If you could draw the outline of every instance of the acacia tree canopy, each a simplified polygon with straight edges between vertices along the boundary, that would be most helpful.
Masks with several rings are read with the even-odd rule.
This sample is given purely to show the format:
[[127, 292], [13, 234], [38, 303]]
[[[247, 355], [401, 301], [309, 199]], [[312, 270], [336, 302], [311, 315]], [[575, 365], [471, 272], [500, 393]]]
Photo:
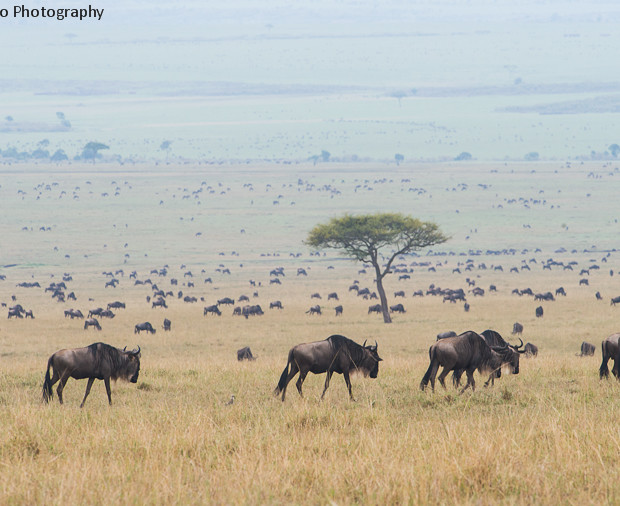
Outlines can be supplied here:
[[[394, 259], [401, 255], [447, 241], [448, 237], [443, 234], [435, 223], [422, 221], [418, 219], [398, 213], [377, 213], [368, 215], [347, 215], [331, 219], [328, 223], [316, 225], [310, 232], [305, 242], [309, 246], [319, 249], [328, 248], [341, 250], [359, 261], [372, 264], [375, 269], [377, 286], [381, 302], [385, 323], [391, 322], [382, 281], [385, 275], [389, 273]], [[387, 262], [382, 266], [381, 262], [382, 258], [387, 258]]]

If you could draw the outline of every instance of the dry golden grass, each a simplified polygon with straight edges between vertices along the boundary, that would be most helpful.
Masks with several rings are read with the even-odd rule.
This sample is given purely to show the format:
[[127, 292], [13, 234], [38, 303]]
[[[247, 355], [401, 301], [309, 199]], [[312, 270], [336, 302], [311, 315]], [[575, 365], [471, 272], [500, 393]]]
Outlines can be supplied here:
[[[167, 310], [151, 309], [144, 299], [151, 287], [134, 287], [127, 270], [118, 289], [105, 289], [102, 273], [115, 257], [121, 266], [124, 240], [133, 240], [131, 263], [144, 280], [150, 268], [163, 266], [156, 258], [174, 255], [178, 217], [191, 215], [177, 200], [171, 219], [149, 223], [149, 215], [114, 217], [113, 205], [84, 194], [76, 211], [67, 202], [56, 223], [44, 213], [57, 207], [27, 201], [33, 211], [32, 226], [49, 223], [59, 226], [52, 234], [20, 233], [17, 215], [30, 216], [15, 197], [11, 224], [3, 229], [7, 257], [18, 253], [31, 264], [5, 270], [8, 279], [0, 284], [0, 301], [9, 301], [12, 293], [26, 307], [35, 309], [36, 320], [0, 320], [0, 504], [544, 504], [620, 503], [619, 428], [616, 418], [620, 408], [617, 381], [599, 381], [600, 341], [617, 329], [618, 309], [609, 306], [609, 296], [618, 295], [616, 278], [601, 270], [618, 269], [617, 258], [589, 276], [591, 287], [578, 286], [578, 273], [540, 269], [549, 252], [511, 257], [477, 257], [475, 262], [502, 263], [505, 271], [483, 270], [460, 274], [451, 272], [465, 257], [430, 257], [438, 272], [417, 269], [409, 281], [399, 282], [395, 274], [386, 281], [388, 294], [404, 289], [406, 313], [385, 326], [378, 315], [367, 315], [368, 304], [346, 291], [353, 278], [360, 278], [362, 286], [372, 286], [372, 278], [358, 274], [359, 266], [331, 257], [338, 268], [326, 270], [330, 260], [263, 258], [253, 249], [250, 260], [224, 257], [226, 265], [246, 264], [208, 286], [196, 275], [196, 288], [177, 287], [205, 298], [205, 303], [187, 304], [173, 297]], [[495, 329], [508, 338], [515, 320], [525, 325], [523, 340], [539, 345], [539, 357], [522, 360], [520, 375], [505, 375], [488, 390], [476, 372], [477, 390], [460, 395], [453, 389], [421, 392], [418, 385], [428, 365], [428, 349], [438, 332]], [[377, 380], [353, 377], [354, 402], [349, 402], [343, 378], [336, 374], [323, 402], [318, 402], [325, 376], [308, 375], [302, 400], [291, 383], [285, 404], [272, 395], [292, 345], [322, 339], [339, 332], [359, 342], [377, 340], [382, 361]], [[87, 383], [68, 380], [64, 405], [41, 403], [41, 389], [48, 356], [60, 348], [84, 346], [96, 341], [142, 349], [141, 373], [137, 385], [120, 382], [112, 386], [113, 407], [109, 407], [102, 382], [96, 382], [83, 410], [78, 408]], [[412, 292], [434, 283], [443, 287], [464, 287], [467, 275], [486, 290], [492, 282], [499, 290], [479, 298], [469, 297], [471, 312], [435, 297], [412, 298]], [[232, 315], [229, 306], [221, 317], [202, 316], [202, 307], [225, 295], [236, 298], [244, 293], [263, 306], [266, 315], [246, 320]], [[73, 306], [86, 311], [116, 299], [128, 303], [113, 320], [102, 320], [103, 331], [83, 330], [81, 321], [63, 318], [63, 310]], [[69, 269], [79, 301], [58, 304], [40, 289], [17, 288], [15, 283], [35, 278], [44, 285]], [[185, 229], [187, 259], [171, 256], [169, 277], [150, 276], [168, 290], [170, 276], [184, 282], [180, 261], [202, 262], [200, 245], [194, 245], [194, 227]], [[512, 289], [530, 286], [537, 293], [564, 285], [569, 295], [544, 305], [545, 317], [535, 319], [533, 299], [510, 294]], [[256, 241], [251, 228], [243, 237], [235, 227], [235, 242], [202, 236], [217, 245], [207, 250], [211, 270], [221, 261], [216, 252], [238, 250], [243, 241]], [[65, 223], [85, 224], [98, 210], [108, 213], [99, 229], [83, 231]], [[282, 286], [268, 285], [268, 270], [285, 262], [287, 277]], [[314, 291], [322, 294], [323, 317], [306, 315]], [[508, 268], [534, 256], [538, 259], [531, 272], [509, 273]], [[326, 294], [337, 290], [345, 315], [336, 318]], [[257, 361], [237, 363], [236, 349], [250, 345]], [[575, 357], [583, 340], [597, 344], [595, 357]], [[149, 320], [157, 329], [156, 335], [133, 333], [134, 324]], [[298, 198], [296, 213], [303, 216], [315, 195]], [[277, 233], [276, 243], [295, 245], [288, 228]], [[138, 258], [136, 243], [148, 242], [152, 257]], [[586, 265], [594, 254], [562, 255]], [[313, 267], [308, 278], [294, 276], [296, 266]], [[255, 300], [252, 296], [251, 278], [264, 281]], [[284, 311], [266, 309], [276, 299], [283, 300]], [[172, 332], [162, 331], [163, 316], [172, 319]], [[593, 298], [597, 289], [606, 297], [601, 303]], [[114, 201], [125, 211], [132, 201]], [[71, 245], [71, 261], [61, 259]], [[159, 224], [162, 236], [149, 237]], [[119, 225], [129, 220], [129, 233]], [[56, 240], [61, 253], [51, 252]], [[225, 405], [234, 393], [235, 404]], [[158, 207], [159, 196], [149, 206]]]

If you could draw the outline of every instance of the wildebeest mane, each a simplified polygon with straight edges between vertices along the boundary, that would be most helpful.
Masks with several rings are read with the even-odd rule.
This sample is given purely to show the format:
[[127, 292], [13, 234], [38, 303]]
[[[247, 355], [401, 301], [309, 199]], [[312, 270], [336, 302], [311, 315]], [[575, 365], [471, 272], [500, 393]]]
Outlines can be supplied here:
[[364, 351], [363, 347], [345, 336], [339, 335], [332, 335], [327, 339], [333, 347], [336, 353], [344, 351], [356, 366], [361, 363], [364, 357]]
[[110, 378], [114, 380], [117, 379], [122, 368], [127, 362], [126, 358], [119, 349], [105, 343], [99, 342], [91, 344], [87, 348], [88, 352], [93, 356], [95, 364], [95, 370], [100, 371], [103, 364], [106, 363], [110, 364], [111, 372]]

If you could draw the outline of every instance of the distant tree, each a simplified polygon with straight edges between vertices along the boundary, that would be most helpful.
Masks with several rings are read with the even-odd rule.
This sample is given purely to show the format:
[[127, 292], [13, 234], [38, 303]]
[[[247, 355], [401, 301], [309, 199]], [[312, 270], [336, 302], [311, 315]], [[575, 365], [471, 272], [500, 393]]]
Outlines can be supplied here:
[[320, 157], [323, 162], [328, 162], [331, 155], [328, 151], [322, 149]]
[[539, 159], [539, 153], [537, 152], [530, 152], [526, 154], [524, 158], [527, 161], [538, 161]]
[[398, 166], [403, 160], [404, 162], [404, 156], [402, 154], [396, 153], [395, 156], [395, 160]]
[[458, 161], [465, 161], [472, 160], [472, 156], [470, 153], [466, 152], [462, 152], [453, 160]]
[[49, 146], [50, 141], [47, 139], [43, 139], [37, 143], [38, 146], [42, 148]]
[[401, 100], [407, 96], [407, 94], [406, 92], [401, 90], [398, 90], [391, 93], [390, 92], [390, 96], [397, 99], [398, 101], [399, 107], [401, 107]]
[[31, 157], [35, 159], [45, 159], [49, 158], [49, 152], [50, 151], [39, 148], [32, 152]]
[[[387, 299], [383, 285], [383, 278], [391, 272], [392, 263], [398, 256], [418, 250], [422, 248], [445, 242], [448, 238], [441, 233], [437, 225], [431, 222], [423, 222], [415, 218], [397, 213], [378, 213], [374, 214], [354, 216], [348, 215], [338, 218], [332, 218], [328, 223], [316, 225], [309, 233], [306, 244], [314, 248], [328, 248], [341, 250], [358, 261], [372, 264], [375, 270], [375, 279], [385, 323], [391, 323]], [[382, 251], [387, 252], [384, 257]], [[385, 257], [387, 262], [383, 263]]]
[[63, 149], [59, 149], [51, 156], [50, 160], [53, 162], [58, 162], [66, 160], [68, 160], [68, 156], [66, 154]]
[[168, 161], [168, 159], [171, 148], [172, 141], [166, 140], [162, 142], [160, 146], [160, 149], [166, 152], [166, 161]]
[[319, 155], [313, 155], [308, 158], [308, 160], [313, 162], [313, 165], [316, 165], [319, 159]]
[[98, 151], [105, 149], [109, 149], [109, 146], [102, 143], [96, 142], [88, 142], [84, 147], [81, 156], [82, 159], [90, 160], [91, 158], [95, 163], [95, 160], [99, 155]]
[[609, 151], [615, 159], [620, 153], [620, 145], [619, 145], [615, 143], [613, 144], [611, 144], [608, 149]]

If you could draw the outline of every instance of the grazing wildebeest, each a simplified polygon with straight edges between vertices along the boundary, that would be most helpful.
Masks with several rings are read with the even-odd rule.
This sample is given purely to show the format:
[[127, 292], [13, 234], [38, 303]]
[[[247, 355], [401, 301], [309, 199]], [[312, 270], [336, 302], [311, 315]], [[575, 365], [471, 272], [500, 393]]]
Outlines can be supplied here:
[[203, 312], [203, 316], [205, 316], [209, 313], [215, 314], [216, 315], [221, 316], [221, 312], [218, 307], [217, 305], [213, 305], [209, 306], [205, 306]]
[[403, 304], [398, 304], [390, 306], [390, 312], [406, 313]]
[[544, 293], [539, 293], [534, 296], [534, 300], [554, 301], [556, 300], [551, 292], [546, 292]]
[[350, 377], [351, 372], [359, 371], [372, 378], [376, 378], [378, 374], [379, 363], [382, 359], [378, 356], [377, 344], [366, 346], [366, 340], [362, 346], [341, 335], [333, 335], [322, 341], [300, 344], [295, 346], [289, 351], [287, 364], [274, 391], [274, 395], [282, 394], [282, 402], [285, 398], [287, 385], [299, 371], [300, 375], [296, 383], [299, 393], [303, 398], [302, 385], [308, 372], [316, 374], [327, 373], [325, 384], [321, 397], [323, 399], [333, 373], [343, 374], [351, 399], [355, 400], [352, 395]]
[[170, 331], [171, 329], [171, 322], [169, 319], [165, 318], [163, 322], [163, 327], [164, 331]]
[[601, 300], [603, 299], [601, 293], [600, 295], [600, 291], [597, 291], [595, 295], [596, 299], [597, 300]]
[[334, 308], [335, 310], [335, 316], [342, 315], [343, 313], [343, 306], [341, 305], [339, 305]]
[[580, 354], [577, 356], [593, 356], [595, 352], [595, 345], [592, 344], [584, 341], [581, 345]]
[[532, 343], [528, 342], [525, 346], [524, 348], [524, 352], [526, 357], [533, 356], [537, 356], [538, 352], [538, 347]]
[[620, 348], [619, 342], [620, 338], [620, 333], [614, 333], [602, 341], [602, 363], [599, 370], [600, 378], [607, 377], [609, 376], [609, 370], [607, 364], [610, 359], [614, 360], [614, 365], [612, 369], [612, 373], [616, 378], [620, 379], [620, 373], [618, 369], [620, 365], [620, 361], [618, 355]]
[[488, 383], [503, 364], [510, 364], [513, 374], [519, 374], [519, 351], [515, 351], [511, 346], [489, 346], [483, 337], [472, 331], [468, 331], [458, 336], [439, 340], [429, 348], [430, 365], [420, 384], [420, 389], [424, 390], [430, 380], [433, 391], [435, 379], [439, 366], [444, 368], [438, 379], [445, 389], [445, 378], [450, 371], [465, 370], [468, 380], [466, 386], [462, 389], [461, 393], [471, 386], [475, 391], [475, 383], [473, 374], [476, 369], [481, 373], [490, 372]]
[[563, 287], [559, 287], [555, 292], [555, 295], [559, 295], [566, 296], [566, 293]]
[[[110, 379], [115, 380], [120, 379], [134, 383], [137, 383], [140, 367], [140, 346], [137, 350], [129, 351], [121, 350], [106, 344], [98, 342], [83, 348], [65, 349], [55, 352], [49, 359], [43, 386], [43, 401], [48, 402], [53, 397], [52, 386], [60, 380], [57, 390], [59, 402], [63, 403], [62, 393], [67, 380], [71, 377], [77, 380], [88, 378], [85, 394], [80, 407], [83, 407], [95, 379], [99, 379], [104, 381], [109, 402], [111, 406], [111, 398]], [[50, 378], [50, 368], [54, 369], [53, 374]]]
[[152, 303], [152, 308], [159, 307], [168, 308], [165, 299], [161, 298], [160, 299], [154, 300]]
[[233, 309], [233, 316], [238, 315], [240, 316], [242, 313], [242, 308], [239, 306], [238, 306]]
[[580, 286], [583, 285], [589, 286], [589, 280], [585, 278], [584, 278], [580, 280], [579, 283]]
[[113, 318], [115, 317], [114, 313], [110, 310], [103, 310], [99, 315], [100, 317]]
[[311, 315], [316, 314], [320, 315], [322, 314], [321, 309], [319, 305], [315, 305], [315, 306], [310, 307], [308, 311], [306, 311], [306, 315], [307, 314], [309, 313]]
[[373, 312], [380, 313], [382, 312], [382, 308], [380, 304], [377, 304], [369, 306], [368, 310], [368, 314], [372, 313]]
[[10, 308], [8, 311], [8, 317], [6, 318], [10, 319], [12, 317], [23, 318], [22, 311], [21, 311], [18, 309], [14, 308]]
[[513, 327], [512, 334], [522, 334], [523, 330], [523, 325], [518, 322], [513, 323]]
[[86, 329], [90, 326], [94, 326], [97, 330], [101, 330], [101, 326], [98, 320], [94, 318], [87, 318], [85, 321], [84, 325], [84, 329]]
[[277, 300], [277, 301], [270, 302], [270, 304], [269, 308], [271, 309], [275, 308], [279, 309], [283, 309], [283, 307], [281, 301]]
[[339, 298], [336, 292], [333, 292], [328, 294], [328, 301], [331, 300], [339, 300]]
[[116, 302], [108, 303], [107, 307], [108, 311], [110, 309], [124, 309], [126, 308], [126, 304], [122, 302], [118, 301], [114, 301]]
[[247, 305], [242, 308], [242, 313], [241, 313], [246, 319], [250, 316], [259, 315], [263, 315], [264, 313], [260, 305]]
[[405, 292], [401, 290], [401, 291], [394, 292], [394, 297], [405, 297]]
[[84, 318], [83, 314], [79, 309], [75, 311], [72, 307], [71, 309], [67, 310], [64, 311], [65, 319], [68, 315], [71, 319], [78, 318]]
[[238, 350], [237, 353], [237, 357], [238, 361], [247, 360], [251, 361], [255, 360], [255, 358], [252, 353], [250, 347], [245, 347], [243, 348]]
[[89, 311], [88, 316], [89, 318], [95, 316], [100, 316], [103, 311], [103, 308], [99, 307], [100, 308], [96, 308]]
[[611, 299], [610, 305], [616, 306], [615, 305], [619, 303], [620, 303], [620, 296], [619, 296]]
[[156, 329], [154, 329], [150, 322], [144, 322], [142, 323], [136, 324], [134, 328], [134, 333], [138, 334], [142, 331], [146, 331], [151, 333], [154, 334], [156, 333]]
[[26, 310], [24, 314], [25, 319], [26, 318], [29, 318], [34, 319], [33, 311], [31, 310]]
[[312, 294], [311, 294], [310, 298], [314, 298], [321, 299], [321, 295], [318, 293], [314, 293]]
[[451, 337], [453, 337], [457, 336], [456, 332], [452, 331], [446, 331], [444, 332], [438, 333], [436, 337], [436, 340], [439, 340]]
[[544, 312], [542, 306], [538, 306], [535, 311], [536, 317], [542, 317]]

